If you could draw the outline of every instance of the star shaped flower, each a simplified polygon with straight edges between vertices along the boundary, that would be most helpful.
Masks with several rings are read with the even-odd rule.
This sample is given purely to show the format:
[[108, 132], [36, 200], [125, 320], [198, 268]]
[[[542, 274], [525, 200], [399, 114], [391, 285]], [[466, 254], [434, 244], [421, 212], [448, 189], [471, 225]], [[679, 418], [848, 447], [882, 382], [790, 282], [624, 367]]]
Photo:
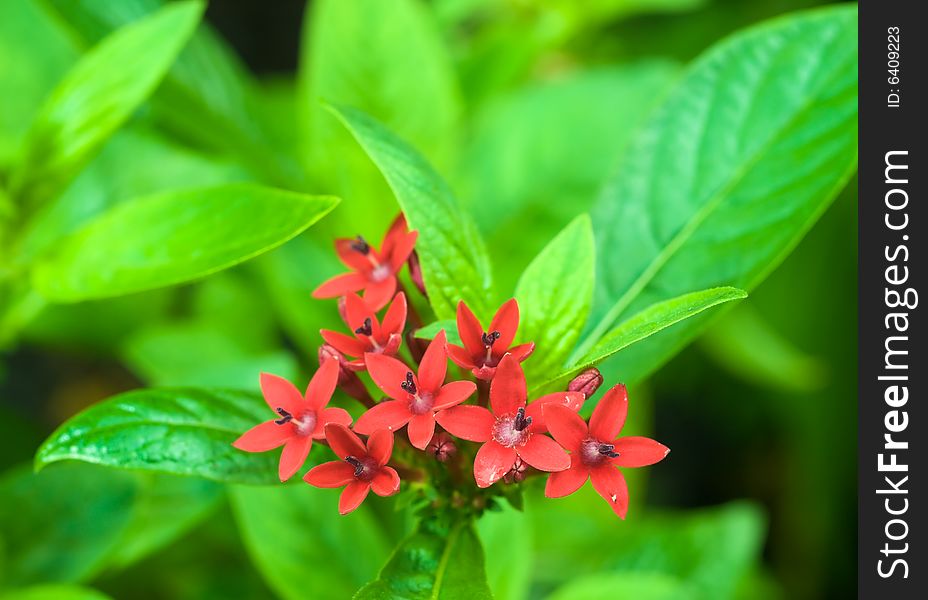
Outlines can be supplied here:
[[464, 346], [448, 344], [449, 357], [460, 367], [471, 370], [477, 378], [487, 381], [492, 380], [500, 361], [507, 353], [512, 355], [520, 362], [526, 359], [534, 349], [534, 343], [531, 342], [510, 348], [519, 324], [519, 309], [516, 299], [511, 299], [500, 307], [492, 320], [488, 330], [484, 330], [477, 318], [464, 302], [458, 303], [457, 314], [458, 331]]
[[407, 307], [405, 295], [401, 292], [396, 295], [384, 316], [383, 323], [380, 323], [375, 313], [360, 297], [353, 293], [345, 296], [344, 317], [346, 323], [353, 333], [353, 337], [339, 332], [323, 329], [320, 333], [327, 343], [343, 354], [355, 358], [346, 363], [347, 368], [358, 370], [365, 370], [364, 353], [383, 354], [389, 356], [395, 355], [401, 344], [403, 330], [405, 326]]

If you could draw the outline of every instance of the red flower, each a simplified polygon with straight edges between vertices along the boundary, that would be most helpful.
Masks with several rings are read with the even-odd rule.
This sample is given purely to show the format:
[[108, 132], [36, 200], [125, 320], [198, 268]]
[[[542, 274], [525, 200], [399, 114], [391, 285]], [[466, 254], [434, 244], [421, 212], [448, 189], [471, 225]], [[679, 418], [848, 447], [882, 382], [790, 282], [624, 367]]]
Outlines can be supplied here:
[[499, 308], [492, 321], [488, 331], [484, 330], [474, 314], [462, 301], [457, 306], [457, 326], [464, 347], [448, 344], [449, 358], [461, 367], [470, 370], [477, 378], [488, 381], [493, 379], [497, 366], [505, 354], [510, 353], [520, 362], [526, 359], [534, 349], [534, 343], [531, 342], [510, 348], [519, 324], [519, 309], [515, 299], [510, 299]]
[[578, 392], [561, 392], [544, 396], [526, 405], [527, 394], [524, 374], [517, 358], [507, 354], [499, 363], [496, 374], [490, 386], [490, 401], [492, 412], [480, 406], [464, 405], [451, 408], [434, 415], [438, 423], [452, 435], [476, 442], [485, 442], [478, 451], [474, 463], [474, 475], [478, 486], [482, 488], [490, 486], [513, 469], [519, 458], [530, 466], [543, 471], [559, 471], [569, 467], [570, 458], [555, 441], [542, 434], [546, 431], [541, 407], [551, 404], [563, 404], [567, 410], [579, 410], [584, 400], [583, 394]]
[[571, 464], [569, 469], [552, 474], [547, 481], [545, 495], [551, 498], [569, 495], [581, 487], [588, 478], [599, 495], [603, 497], [618, 516], [624, 520], [628, 507], [628, 490], [624, 477], [618, 467], [640, 467], [657, 463], [669, 453], [669, 448], [651, 439], [642, 437], [617, 437], [625, 423], [628, 405], [626, 386], [620, 384], [609, 390], [594, 410], [588, 426], [576, 413], [554, 404], [545, 406], [544, 411], [547, 424], [556, 441], [571, 452]]
[[442, 330], [429, 345], [424, 354], [419, 369], [418, 377], [403, 363], [396, 359], [379, 354], [365, 354], [365, 362], [373, 380], [392, 400], [379, 403], [362, 415], [358, 420], [354, 428], [358, 433], [366, 434], [379, 429], [395, 430], [408, 424], [407, 432], [411, 445], [424, 450], [433, 436], [436, 418], [442, 411], [465, 401], [476, 389], [476, 385], [469, 381], [456, 381], [443, 385], [447, 369], [446, 342], [445, 332]]
[[337, 253], [341, 261], [353, 271], [333, 277], [319, 286], [312, 294], [314, 298], [333, 298], [364, 289], [364, 301], [374, 310], [379, 310], [385, 306], [393, 296], [397, 285], [396, 275], [412, 253], [417, 237], [417, 232], [408, 232], [404, 216], [400, 215], [391, 226], [384, 238], [380, 253], [359, 236], [354, 239], [337, 239], [335, 243]]
[[300, 469], [309, 453], [314, 439], [324, 439], [324, 425], [331, 423], [350, 425], [352, 417], [342, 408], [326, 408], [335, 389], [339, 373], [339, 360], [329, 359], [315, 373], [309, 383], [304, 396], [290, 382], [280, 377], [264, 373], [260, 377], [261, 389], [266, 402], [279, 418], [262, 423], [245, 432], [232, 445], [238, 449], [250, 452], [263, 452], [284, 445], [279, 464], [279, 476], [281, 481], [286, 481]]
[[365, 369], [364, 354], [371, 353], [394, 355], [402, 342], [402, 333], [405, 326], [407, 308], [405, 294], [399, 292], [386, 312], [381, 325], [374, 311], [356, 294], [349, 294], [344, 297], [345, 301], [344, 319], [349, 328], [353, 331], [354, 337], [333, 331], [324, 329], [320, 332], [325, 341], [343, 354], [357, 358], [346, 363], [348, 368], [355, 370]]
[[345, 487], [339, 499], [339, 512], [343, 515], [350, 513], [362, 503], [371, 489], [379, 496], [389, 496], [399, 492], [400, 478], [394, 469], [386, 465], [391, 456], [394, 442], [393, 434], [386, 430], [379, 430], [370, 435], [366, 445], [351, 431], [344, 425], [333, 423], [325, 427], [326, 438], [331, 448], [341, 460], [324, 463], [313, 468], [304, 476], [304, 480], [311, 485], [324, 488]]

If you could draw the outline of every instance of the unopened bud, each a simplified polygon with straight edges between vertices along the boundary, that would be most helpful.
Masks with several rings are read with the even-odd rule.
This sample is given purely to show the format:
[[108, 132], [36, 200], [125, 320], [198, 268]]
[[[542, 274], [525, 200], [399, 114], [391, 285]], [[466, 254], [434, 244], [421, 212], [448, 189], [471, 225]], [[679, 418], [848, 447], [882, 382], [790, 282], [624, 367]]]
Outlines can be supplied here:
[[504, 482], [508, 484], [521, 482], [526, 478], [527, 464], [520, 458], [516, 458], [516, 460], [512, 467], [503, 477]]
[[584, 394], [586, 398], [591, 397], [597, 390], [604, 381], [603, 377], [599, 371], [594, 367], [585, 370], [571, 380], [567, 387], [567, 391], [572, 392], [579, 392]]
[[346, 381], [350, 372], [348, 366], [348, 362], [346, 358], [342, 353], [332, 346], [328, 344], [324, 344], [319, 347], [318, 356], [320, 366], [328, 360], [335, 359], [339, 361], [339, 367], [338, 384], [343, 385]]
[[411, 280], [422, 295], [428, 297], [425, 286], [419, 259], [417, 252], [413, 250], [409, 257], [407, 262]]
[[348, 318], [346, 304], [347, 304], [345, 296], [340, 296], [337, 301], [337, 309], [340, 316], [343, 322], [348, 323]]
[[426, 449], [440, 462], [446, 462], [452, 458], [457, 452], [457, 448], [451, 436], [445, 432], [439, 432], [433, 436]]

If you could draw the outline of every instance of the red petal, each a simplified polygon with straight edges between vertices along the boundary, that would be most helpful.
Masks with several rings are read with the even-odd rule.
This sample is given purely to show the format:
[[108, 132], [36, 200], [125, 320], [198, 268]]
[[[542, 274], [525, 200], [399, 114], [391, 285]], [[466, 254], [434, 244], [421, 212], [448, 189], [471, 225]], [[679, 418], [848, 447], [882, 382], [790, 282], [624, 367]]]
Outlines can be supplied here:
[[372, 378], [381, 390], [390, 397], [396, 400], [408, 401], [410, 396], [400, 385], [406, 381], [407, 373], [412, 371], [403, 363], [395, 358], [380, 354], [366, 353], [365, 362]]
[[528, 342], [508, 349], [508, 353], [515, 357], [520, 362], [522, 362], [532, 354], [535, 348], [534, 342]]
[[458, 305], [457, 310], [457, 322], [459, 335], [463, 343], [465, 348], [473, 361], [485, 353], [485, 347], [482, 340], [483, 331], [482, 326], [473, 313], [462, 300]]
[[545, 496], [549, 498], [556, 498], [565, 496], [573, 493], [583, 486], [589, 475], [589, 468], [581, 462], [579, 455], [571, 455], [571, 466], [567, 470], [552, 473], [548, 478], [545, 489]]
[[576, 392], [556, 392], [556, 393], [545, 395], [527, 404], [526, 415], [532, 417], [533, 421], [529, 429], [533, 432], [543, 433], [549, 431], [544, 413], [542, 409], [547, 405], [560, 405], [574, 411], [579, 411], [583, 404], [585, 397], [582, 393]]
[[441, 387], [439, 393], [434, 400], [433, 410], [437, 411], [446, 409], [459, 404], [468, 399], [476, 390], [476, 384], [470, 381], [453, 381]]
[[523, 446], [515, 448], [518, 454], [526, 463], [537, 469], [550, 472], [566, 470], [570, 465], [571, 461], [570, 457], [560, 445], [552, 439], [542, 434], [532, 434]]
[[385, 466], [381, 468], [379, 472], [375, 475], [371, 481], [371, 487], [375, 494], [382, 496], [391, 496], [399, 491], [400, 483], [400, 479], [398, 474], [393, 468]]
[[627, 391], [624, 385], [618, 384], [606, 392], [592, 413], [589, 430], [592, 436], [600, 440], [606, 441], [615, 439], [621, 431], [626, 419], [628, 407]]
[[451, 344], [446, 345], [448, 356], [453, 362], [462, 368], [470, 370], [475, 368], [476, 366], [472, 357], [467, 350], [459, 346]]
[[398, 272], [409, 257], [414, 249], [417, 239], [418, 231], [411, 231], [405, 235], [400, 239], [387, 257], [393, 269]]
[[424, 450], [433, 436], [435, 427], [435, 419], [432, 413], [429, 413], [417, 415], [412, 417], [408, 424], [407, 431], [410, 443], [415, 447], [421, 450]]
[[316, 487], [325, 488], [332, 488], [345, 486], [355, 480], [354, 473], [354, 467], [343, 461], [334, 461], [324, 463], [312, 468], [303, 478], [305, 482]]
[[445, 348], [446, 342], [446, 334], [442, 329], [430, 343], [421, 360], [418, 375], [418, 383], [422, 391], [434, 393], [438, 391], [444, 381], [447, 369], [447, 357]]
[[355, 510], [363, 501], [367, 496], [370, 490], [371, 486], [370, 482], [356, 480], [348, 484], [342, 492], [339, 501], [339, 510], [340, 514], [345, 515]]
[[358, 420], [354, 428], [359, 434], [368, 435], [376, 430], [383, 429], [393, 431], [397, 430], [404, 426], [413, 416], [406, 401], [391, 400], [377, 404], [365, 412]]
[[641, 467], [654, 464], [666, 457], [671, 450], [659, 442], [648, 438], [635, 436], [619, 438], [614, 443], [615, 447], [614, 451], [620, 455], [611, 462], [620, 467]]
[[491, 440], [481, 446], [474, 459], [474, 476], [478, 487], [483, 488], [488, 487], [503, 477], [512, 467], [517, 456], [516, 451], [512, 448], [504, 447], [495, 441]]
[[453, 435], [463, 439], [478, 442], [484, 442], [490, 439], [495, 419], [490, 411], [482, 407], [471, 405], [460, 405], [440, 411], [435, 414], [436, 421], [446, 430]]
[[281, 454], [279, 465], [279, 477], [282, 482], [287, 480], [295, 474], [301, 468], [309, 453], [312, 445], [312, 438], [309, 436], [294, 436], [286, 444]]
[[369, 437], [367, 444], [367, 455], [376, 461], [379, 466], [383, 466], [389, 461], [394, 445], [394, 436], [392, 432], [383, 428], [372, 433]]
[[279, 407], [291, 413], [298, 413], [303, 406], [303, 396], [295, 386], [284, 378], [266, 373], [260, 373], [260, 385], [264, 399], [271, 409], [275, 411]]
[[313, 434], [313, 439], [324, 439], [325, 435], [324, 426], [331, 423], [339, 424], [348, 427], [350, 426], [353, 420], [350, 414], [344, 409], [336, 407], [330, 407], [322, 410], [318, 415], [317, 424]]
[[359, 457], [367, 455], [366, 447], [356, 434], [343, 425], [335, 423], [327, 425], [324, 429], [327, 441], [332, 450], [339, 458], [344, 459], [349, 456]]
[[627, 485], [624, 477], [618, 469], [607, 463], [590, 470], [590, 480], [595, 490], [609, 504], [612, 509], [620, 518], [624, 519], [627, 513], [629, 500]]
[[288, 423], [280, 426], [273, 421], [268, 421], [251, 428], [231, 444], [238, 449], [249, 452], [264, 452], [279, 447], [295, 434], [293, 425]]
[[519, 362], [509, 354], [502, 359], [497, 367], [496, 372], [490, 385], [489, 397], [494, 414], [498, 416], [514, 413], [520, 408], [525, 406], [527, 397], [525, 377]]
[[402, 237], [406, 235], [408, 228], [404, 215], [400, 213], [391, 224], [384, 236], [381, 246], [382, 253], [385, 255], [391, 254]]
[[370, 318], [372, 322], [376, 321], [376, 316], [365, 301], [360, 298], [357, 294], [347, 294], [344, 298], [344, 312], [346, 324], [352, 332], [363, 326], [366, 319]]
[[323, 329], [319, 331], [325, 341], [343, 354], [354, 357], [359, 357], [372, 348], [370, 346], [355, 338], [338, 332]]
[[579, 415], [566, 407], [555, 403], [547, 403], [543, 408], [545, 424], [554, 438], [563, 448], [575, 452], [579, 450], [581, 442], [589, 436], [587, 425]]
[[356, 250], [351, 246], [358, 241], [354, 239], [341, 238], [335, 240], [335, 248], [339, 259], [348, 267], [356, 271], [364, 272], [370, 270], [372, 266], [366, 255]]
[[379, 282], [368, 282], [365, 287], [364, 296], [365, 303], [375, 312], [380, 310], [389, 303], [396, 289], [396, 277], [392, 275]]
[[327, 406], [337, 385], [340, 367], [338, 359], [333, 357], [326, 359], [313, 376], [308, 384], [305, 396], [306, 407], [317, 411]]
[[356, 292], [364, 288], [367, 283], [367, 279], [363, 274], [353, 272], [338, 275], [329, 279], [316, 288], [312, 293], [313, 298], [333, 298], [345, 295], [349, 293]]
[[389, 336], [381, 351], [382, 354], [389, 356], [395, 355], [401, 345], [402, 339], [402, 335], [399, 333], [394, 333], [389, 335]]
[[490, 325], [489, 332], [498, 331], [500, 336], [493, 345], [494, 350], [498, 350], [501, 355], [508, 349], [515, 337], [519, 323], [519, 309], [517, 301], [513, 298], [504, 303], [497, 311]]
[[407, 302], [404, 292], [398, 292], [394, 298], [390, 306], [384, 316], [381, 328], [383, 336], [388, 336], [395, 333], [402, 333], [404, 328], [407, 315]]

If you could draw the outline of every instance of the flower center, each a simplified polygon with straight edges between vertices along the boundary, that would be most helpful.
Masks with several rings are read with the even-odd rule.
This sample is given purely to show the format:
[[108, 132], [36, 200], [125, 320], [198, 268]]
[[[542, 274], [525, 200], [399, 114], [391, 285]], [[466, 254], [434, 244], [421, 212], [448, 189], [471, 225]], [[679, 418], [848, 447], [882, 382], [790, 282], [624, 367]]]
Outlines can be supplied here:
[[315, 428], [317, 421], [317, 416], [315, 412], [310, 410], [300, 414], [298, 418], [286, 410], [281, 407], [277, 407], [276, 412], [282, 417], [273, 421], [278, 425], [284, 425], [291, 422], [294, 425], [297, 435], [304, 436], [312, 434]]
[[371, 458], [366, 456], [359, 459], [353, 456], [348, 456], [344, 459], [347, 463], [354, 467], [354, 477], [360, 480], [371, 481], [378, 471], [377, 463]]
[[370, 274], [370, 279], [374, 282], [381, 282], [387, 279], [393, 274], [389, 264], [382, 264], [378, 263], [372, 259], [371, 261], [374, 267]]
[[486, 350], [486, 355], [484, 360], [485, 366], [495, 366], [495, 364], [490, 364], [493, 362], [492, 355], [492, 345], [501, 337], [501, 333], [495, 330], [489, 333], [483, 332], [481, 338]]
[[362, 236], [359, 235], [350, 243], [350, 247], [355, 251], [360, 253], [367, 256], [370, 252], [370, 246]]
[[532, 417], [525, 417], [525, 408], [519, 408], [515, 415], [508, 415], [497, 418], [493, 428], [492, 435], [493, 439], [505, 447], [512, 447], [524, 445], [530, 437], [531, 433], [527, 428], [532, 422]]
[[412, 371], [406, 372], [406, 380], [400, 383], [401, 388], [410, 395], [409, 406], [410, 411], [414, 414], [424, 414], [430, 411], [434, 404], [434, 395], [429, 391], [421, 391], [416, 387]]
[[588, 466], [596, 466], [610, 459], [617, 458], [620, 454], [614, 451], [614, 444], [602, 442], [592, 438], [588, 438], [581, 442], [580, 449], [581, 461]]
[[362, 325], [354, 330], [355, 333], [359, 335], [372, 336], [372, 319], [369, 317], [364, 320]]

